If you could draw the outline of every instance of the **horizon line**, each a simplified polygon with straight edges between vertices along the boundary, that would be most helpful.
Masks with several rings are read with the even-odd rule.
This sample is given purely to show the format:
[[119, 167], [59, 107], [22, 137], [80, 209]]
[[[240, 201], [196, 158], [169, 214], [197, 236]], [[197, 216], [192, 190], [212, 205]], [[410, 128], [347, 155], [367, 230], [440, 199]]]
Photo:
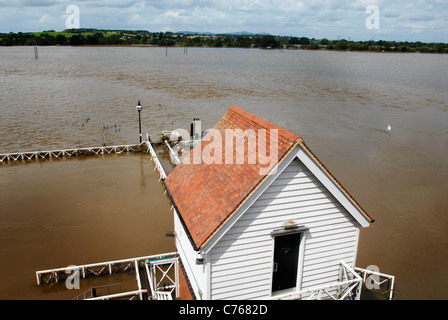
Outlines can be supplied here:
[[[438, 41], [430, 41], [430, 42], [419, 40], [414, 41], [410, 40], [383, 40], [385, 39], [374, 40], [374, 38], [367, 40], [348, 40], [339, 35], [340, 39], [330, 39], [326, 37], [320, 38], [313, 37], [301, 35], [302, 36], [294, 35], [284, 35], [268, 33], [266, 32], [256, 33], [248, 31], [222, 32], [223, 33], [210, 32], [192, 31], [188, 30], [174, 31], [166, 30], [168, 31], [159, 30], [161, 31], [153, 31], [142, 29], [121, 29], [119, 28], [115, 29], [88, 27], [83, 27], [81, 28], [70, 28], [59, 31], [52, 29], [40, 31], [19, 31], [15, 32], [11, 31], [7, 32], [0, 32], [0, 34], [17, 33], [37, 33], [54, 32], [58, 32], [62, 33], [68, 30], [86, 30], [111, 31], [126, 31], [139, 32], [158, 33], [162, 33], [185, 34], [189, 33], [192, 35], [238, 35], [245, 36], [258, 35], [262, 36], [264, 35], [268, 35], [276, 37], [293, 37], [313, 39], [319, 40], [326, 39], [332, 41], [339, 41], [344, 40], [349, 41], [386, 41], [405, 42], [414, 43], [418, 42], [425, 43], [438, 43], [447, 44], [448, 42]], [[348, 38], [351, 39], [350, 35]]]

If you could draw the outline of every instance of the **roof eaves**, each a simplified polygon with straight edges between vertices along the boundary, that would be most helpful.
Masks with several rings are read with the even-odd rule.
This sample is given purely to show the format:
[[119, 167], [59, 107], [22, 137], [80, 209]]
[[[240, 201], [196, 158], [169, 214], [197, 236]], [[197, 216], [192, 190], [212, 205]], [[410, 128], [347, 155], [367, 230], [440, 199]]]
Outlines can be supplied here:
[[183, 227], [192, 246], [195, 251], [198, 251], [199, 248], [197, 247], [195, 242], [186, 224], [178, 207], [177, 206], [168, 186], [165, 181], [165, 179], [161, 180], [164, 186], [168, 196], [173, 206], [173, 208], [176, 212], [179, 219]]

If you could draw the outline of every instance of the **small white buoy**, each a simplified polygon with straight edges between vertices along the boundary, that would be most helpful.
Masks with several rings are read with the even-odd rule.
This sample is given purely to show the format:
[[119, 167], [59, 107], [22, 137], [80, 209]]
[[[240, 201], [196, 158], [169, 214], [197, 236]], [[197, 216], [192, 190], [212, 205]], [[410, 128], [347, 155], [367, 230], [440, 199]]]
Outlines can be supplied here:
[[390, 134], [391, 132], [391, 126], [389, 123], [386, 130], [386, 133]]

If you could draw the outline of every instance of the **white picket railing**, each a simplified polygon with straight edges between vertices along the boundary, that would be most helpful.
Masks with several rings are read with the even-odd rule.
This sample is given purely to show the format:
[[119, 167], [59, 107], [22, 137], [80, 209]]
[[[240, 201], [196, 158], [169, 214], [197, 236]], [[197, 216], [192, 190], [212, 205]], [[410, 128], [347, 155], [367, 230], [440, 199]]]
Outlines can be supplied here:
[[142, 143], [146, 144], [148, 150], [154, 163], [154, 170], [157, 170], [159, 174], [160, 178], [160, 180], [164, 180], [167, 176], [163, 167], [159, 160], [157, 155], [147, 135], [147, 140], [144, 142]]
[[363, 279], [351, 268], [343, 261], [340, 262], [339, 281], [333, 284], [325, 285], [311, 288], [292, 293], [285, 294], [272, 297], [271, 299], [276, 300], [321, 300], [325, 299], [340, 300], [359, 300], [360, 298]]
[[135, 145], [104, 146], [100, 147], [76, 148], [58, 150], [40, 151], [14, 153], [0, 154], [0, 162], [10, 162], [22, 160], [31, 160], [48, 159], [69, 157], [87, 155], [97, 155], [117, 153], [128, 152], [135, 152], [141, 150], [142, 144], [137, 144]]

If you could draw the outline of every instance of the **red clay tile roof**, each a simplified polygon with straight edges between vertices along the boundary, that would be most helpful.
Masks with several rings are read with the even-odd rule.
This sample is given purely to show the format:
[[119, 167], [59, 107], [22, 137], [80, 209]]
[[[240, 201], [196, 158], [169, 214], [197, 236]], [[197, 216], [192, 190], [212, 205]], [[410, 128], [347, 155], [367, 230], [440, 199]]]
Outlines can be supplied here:
[[[276, 163], [280, 161], [300, 137], [288, 131], [278, 127], [247, 112], [233, 105], [228, 111], [218, 122], [214, 129], [221, 131], [222, 143], [222, 159], [221, 164], [214, 163], [206, 164], [203, 158], [199, 164], [193, 164], [193, 154], [195, 148], [201, 148], [201, 153], [210, 142], [206, 136], [203, 142], [192, 150], [189, 158], [174, 169], [165, 180], [166, 185], [196, 248], [200, 248], [208, 239], [232, 214], [245, 199], [258, 185], [267, 176], [260, 174], [260, 169], [267, 166], [259, 163], [258, 156], [256, 163], [250, 162], [248, 158], [248, 151], [244, 152], [251, 145], [246, 138], [245, 143], [235, 144], [235, 151], [232, 164], [225, 164], [225, 148], [233, 148], [234, 143], [226, 145], [224, 137], [226, 129], [238, 129], [245, 130], [252, 129], [256, 135], [256, 142], [264, 138], [258, 134], [258, 129], [266, 129], [266, 149], [263, 154], [269, 156], [270, 152], [270, 129], [278, 129], [278, 141], [276, 145], [278, 157]], [[236, 155], [239, 151], [244, 153], [244, 162], [237, 162]]]

